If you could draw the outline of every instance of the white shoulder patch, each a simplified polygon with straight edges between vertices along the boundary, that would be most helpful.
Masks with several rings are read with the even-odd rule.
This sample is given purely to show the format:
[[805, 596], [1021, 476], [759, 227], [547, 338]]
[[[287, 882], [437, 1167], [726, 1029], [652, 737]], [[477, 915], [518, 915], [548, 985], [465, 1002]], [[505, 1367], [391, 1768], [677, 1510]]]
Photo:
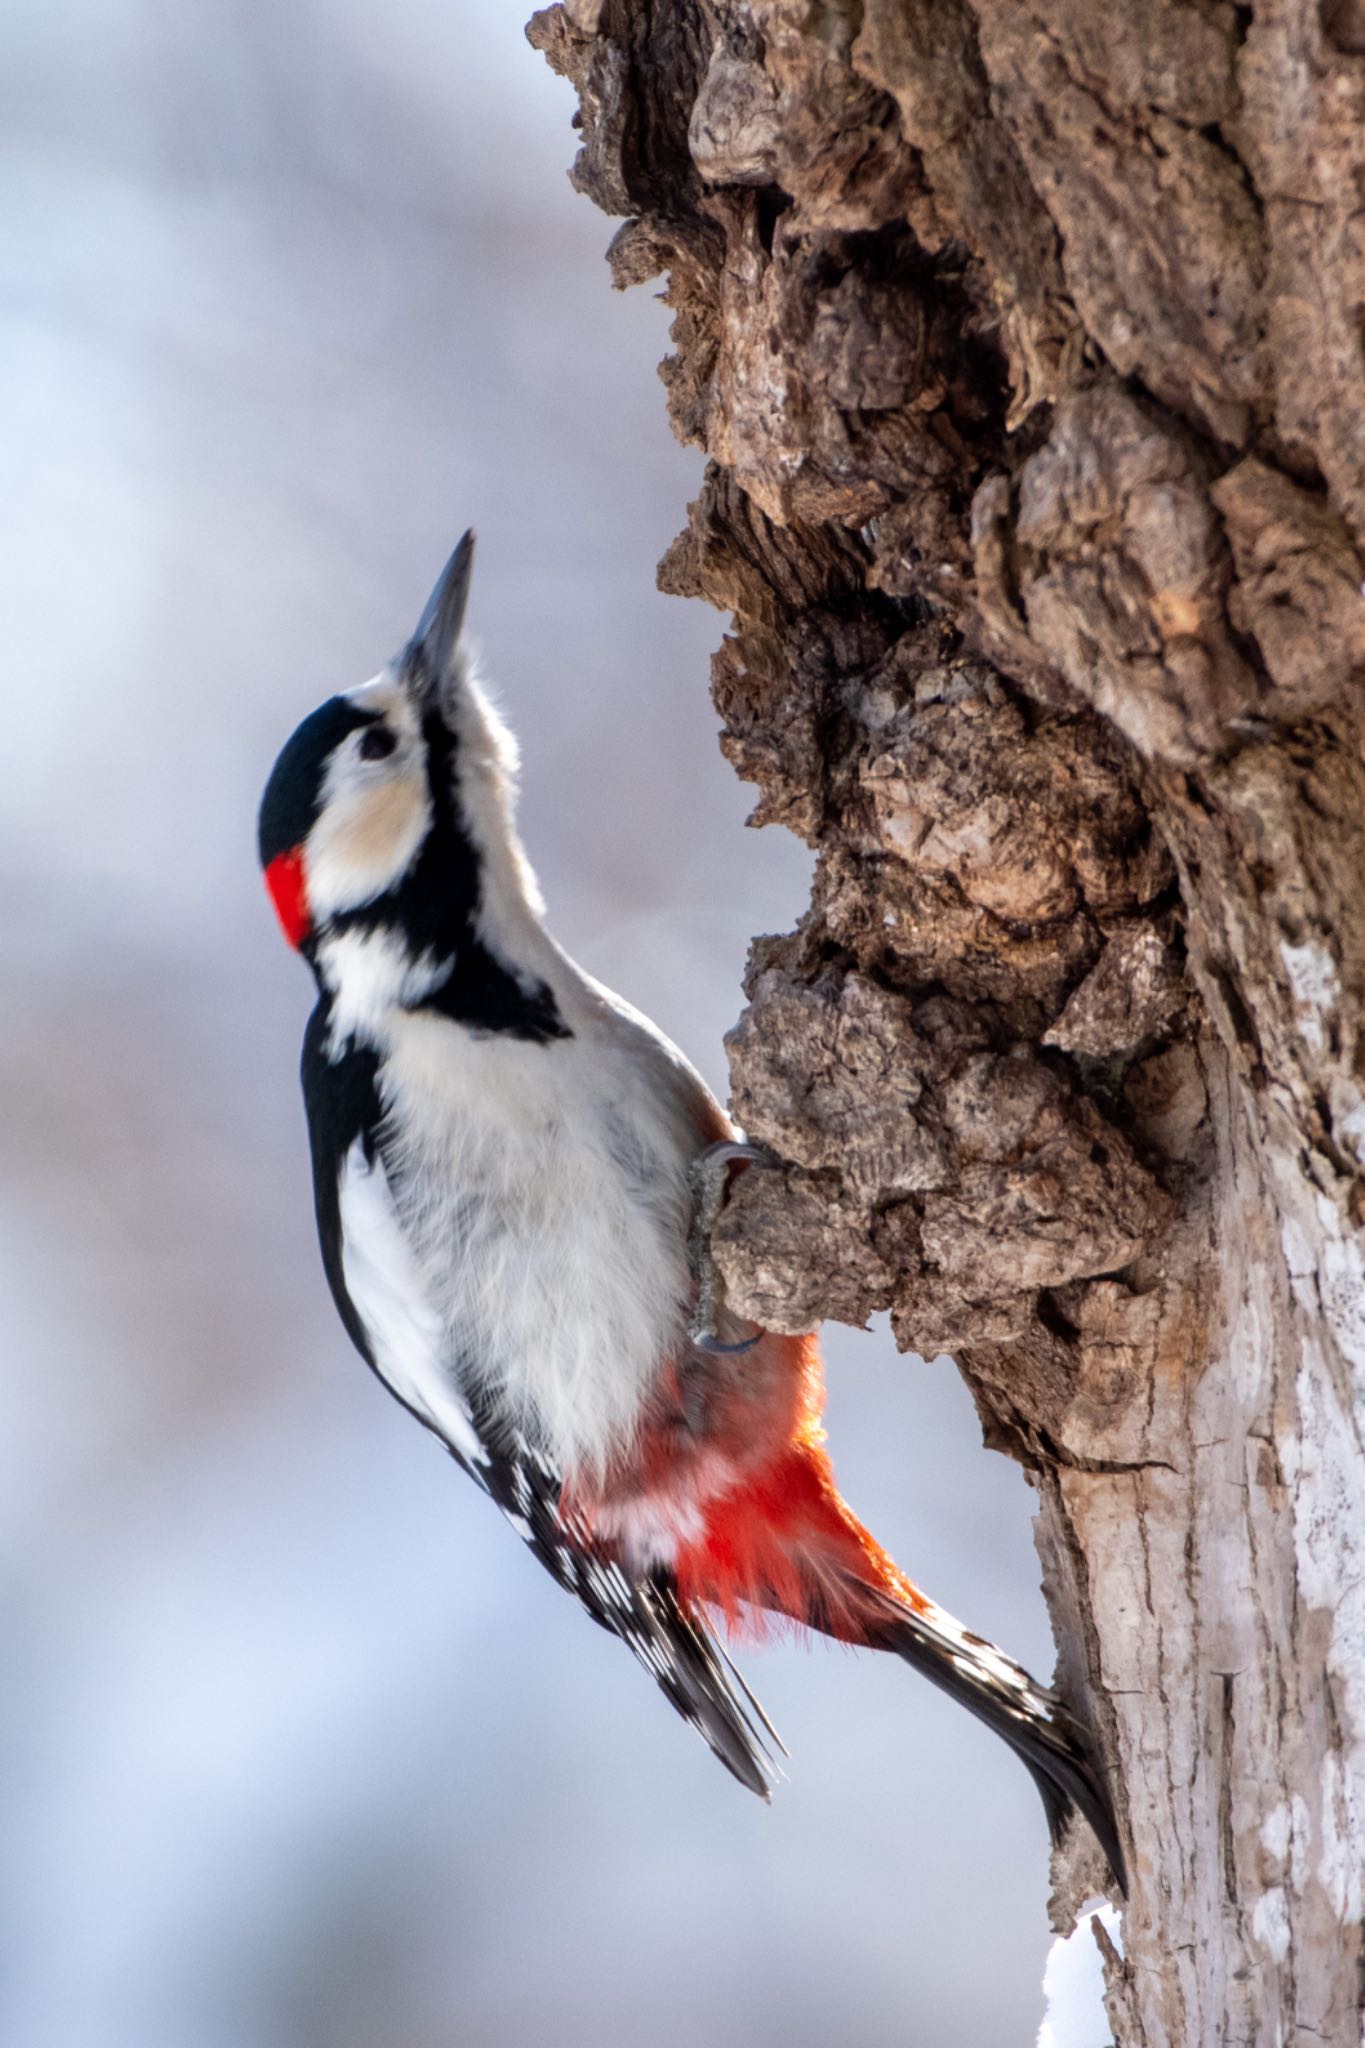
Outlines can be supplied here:
[[355, 1140], [343, 1163], [339, 1187], [343, 1275], [346, 1289], [366, 1331], [378, 1371], [399, 1398], [431, 1424], [460, 1457], [476, 1467], [487, 1462], [487, 1453], [471, 1421], [450, 1366], [441, 1318], [428, 1295], [417, 1258], [404, 1232], [381, 1160], [367, 1160], [362, 1139]]
[[367, 928], [353, 928], [325, 935], [319, 942], [318, 957], [322, 975], [332, 999], [329, 1047], [333, 1058], [357, 1033], [373, 1039], [383, 1032], [386, 1016], [396, 1006], [408, 1007], [421, 1003], [451, 974], [452, 959], [438, 960], [428, 951], [413, 959], [399, 930], [383, 925]]

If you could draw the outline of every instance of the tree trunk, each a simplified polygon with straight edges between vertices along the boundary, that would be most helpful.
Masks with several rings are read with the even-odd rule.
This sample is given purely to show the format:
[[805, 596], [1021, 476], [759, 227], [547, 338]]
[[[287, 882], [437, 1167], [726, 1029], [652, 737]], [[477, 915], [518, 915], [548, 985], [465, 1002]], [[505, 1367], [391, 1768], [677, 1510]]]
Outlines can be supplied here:
[[[784, 1165], [741, 1180], [715, 1244], [733, 1304], [781, 1329], [888, 1308], [905, 1347], [955, 1355], [993, 1443], [1034, 1472], [1063, 1688], [1094, 1727], [1114, 1784], [1132, 1873], [1122, 1955], [1108, 1964], [1110, 2016], [1120, 2044], [1361, 2042], [1365, 1793], [1364, 1248], [1365, 771], [1361, 752], [1365, 628], [1365, 0], [1049, 0], [569, 0], [535, 17], [530, 35], [581, 93], [580, 188], [626, 221], [610, 250], [618, 285], [668, 272], [677, 353], [663, 366], [674, 429], [711, 457], [702, 493], [660, 579], [734, 613], [713, 672], [727, 756], [761, 791], [756, 820], [786, 823], [818, 851], [812, 904], [795, 934], [757, 941], [731, 1050], [736, 1114]], [[1061, 1919], [1098, 1869], [1088, 1837], [1056, 1869]]]

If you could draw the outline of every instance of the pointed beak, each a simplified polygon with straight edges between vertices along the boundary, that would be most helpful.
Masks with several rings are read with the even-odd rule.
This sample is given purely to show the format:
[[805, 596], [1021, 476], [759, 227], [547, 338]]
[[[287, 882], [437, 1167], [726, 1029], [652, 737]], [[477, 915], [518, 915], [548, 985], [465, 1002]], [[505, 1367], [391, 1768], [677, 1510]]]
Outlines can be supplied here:
[[471, 528], [462, 537], [438, 579], [415, 630], [395, 667], [423, 703], [431, 699], [454, 665], [467, 603], [476, 536]]

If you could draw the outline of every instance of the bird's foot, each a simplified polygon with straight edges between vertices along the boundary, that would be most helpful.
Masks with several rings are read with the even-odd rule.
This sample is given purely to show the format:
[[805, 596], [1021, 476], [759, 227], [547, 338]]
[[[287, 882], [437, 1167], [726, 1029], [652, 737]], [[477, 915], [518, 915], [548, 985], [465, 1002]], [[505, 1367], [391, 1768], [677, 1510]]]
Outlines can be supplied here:
[[[756, 1345], [764, 1333], [760, 1326], [744, 1323], [726, 1309], [723, 1280], [711, 1251], [711, 1236], [736, 1178], [752, 1166], [773, 1166], [773, 1156], [760, 1147], [742, 1141], [722, 1141], [705, 1148], [692, 1163], [689, 1176], [693, 1194], [693, 1218], [689, 1252], [696, 1283], [696, 1297], [690, 1334], [693, 1345], [716, 1356], [743, 1353]], [[730, 1330], [749, 1332], [730, 1340]]]

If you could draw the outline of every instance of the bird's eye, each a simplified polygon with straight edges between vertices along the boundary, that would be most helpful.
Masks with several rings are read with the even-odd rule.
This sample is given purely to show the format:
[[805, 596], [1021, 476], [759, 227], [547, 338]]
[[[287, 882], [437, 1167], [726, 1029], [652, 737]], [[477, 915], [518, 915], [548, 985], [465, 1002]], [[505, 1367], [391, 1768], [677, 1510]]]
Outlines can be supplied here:
[[367, 760], [379, 760], [392, 754], [397, 746], [393, 732], [381, 723], [366, 727], [360, 739], [358, 751], [361, 758]]

